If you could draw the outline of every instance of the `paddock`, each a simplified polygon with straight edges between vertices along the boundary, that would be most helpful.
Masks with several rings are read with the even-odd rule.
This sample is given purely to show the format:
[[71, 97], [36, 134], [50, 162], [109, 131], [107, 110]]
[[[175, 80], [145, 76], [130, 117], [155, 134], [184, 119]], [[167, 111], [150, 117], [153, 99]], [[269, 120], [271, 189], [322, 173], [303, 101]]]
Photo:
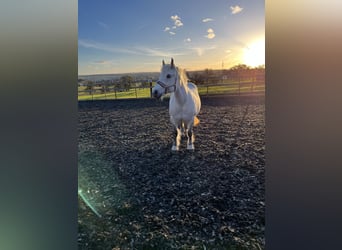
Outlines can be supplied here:
[[172, 138], [172, 127], [169, 120], [168, 101], [159, 101], [152, 99], [85, 101], [79, 102], [79, 210], [78, 218], [79, 234], [78, 241], [79, 249], [243, 249], [265, 249], [265, 108], [263, 95], [250, 95], [248, 96], [202, 96], [202, 109], [198, 116], [200, 120], [199, 126], [194, 128], [196, 148], [194, 152], [186, 150], [186, 142], [182, 141], [179, 152], [171, 152]]

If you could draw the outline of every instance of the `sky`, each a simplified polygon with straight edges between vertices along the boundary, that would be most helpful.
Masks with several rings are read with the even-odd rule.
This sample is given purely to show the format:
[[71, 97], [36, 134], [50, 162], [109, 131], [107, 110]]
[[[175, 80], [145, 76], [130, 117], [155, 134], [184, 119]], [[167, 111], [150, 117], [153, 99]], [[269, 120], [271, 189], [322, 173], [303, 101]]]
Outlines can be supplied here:
[[194, 70], [229, 68], [238, 64], [245, 64], [254, 67], [265, 64], [265, 0], [102, 0], [98, 1], [90, 0], [78, 0], [78, 75], [127, 73], [138, 72], [159, 72], [163, 59], [167, 63], [173, 58], [176, 65], [189, 71]]

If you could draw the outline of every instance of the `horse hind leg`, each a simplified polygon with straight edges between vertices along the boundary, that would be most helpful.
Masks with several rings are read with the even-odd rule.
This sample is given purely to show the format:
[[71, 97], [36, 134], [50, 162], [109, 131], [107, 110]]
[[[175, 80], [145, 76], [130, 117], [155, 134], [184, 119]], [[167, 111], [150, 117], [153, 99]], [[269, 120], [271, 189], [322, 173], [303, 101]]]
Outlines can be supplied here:
[[185, 129], [186, 131], [185, 126], [181, 126], [181, 137], [184, 137], [185, 135]]
[[180, 143], [182, 143], [184, 139], [187, 139], [187, 124], [184, 122], [182, 122], [179, 128], [180, 128]]

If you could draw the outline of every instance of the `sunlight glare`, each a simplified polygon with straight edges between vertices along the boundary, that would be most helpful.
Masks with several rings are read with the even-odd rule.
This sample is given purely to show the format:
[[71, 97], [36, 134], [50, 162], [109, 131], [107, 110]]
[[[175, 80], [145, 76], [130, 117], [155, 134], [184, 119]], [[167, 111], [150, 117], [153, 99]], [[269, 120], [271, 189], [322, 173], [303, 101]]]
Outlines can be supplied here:
[[245, 64], [252, 67], [255, 67], [266, 64], [265, 63], [265, 40], [263, 39], [259, 40], [258, 40], [248, 46], [249, 47], [245, 49], [243, 57], [244, 64]]

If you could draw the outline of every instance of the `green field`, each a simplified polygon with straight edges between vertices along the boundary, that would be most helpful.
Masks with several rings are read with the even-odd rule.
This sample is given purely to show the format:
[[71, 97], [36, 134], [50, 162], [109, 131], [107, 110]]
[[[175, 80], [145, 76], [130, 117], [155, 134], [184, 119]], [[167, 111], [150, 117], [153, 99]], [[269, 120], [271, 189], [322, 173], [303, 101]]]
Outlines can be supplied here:
[[[114, 92], [111, 88], [111, 91], [104, 93], [102, 92], [101, 87], [95, 87], [92, 94], [88, 91], [86, 91], [86, 87], [78, 87], [78, 101], [87, 100], [101, 100], [138, 98], [150, 98], [150, 88], [132, 88], [127, 91], [118, 91]], [[205, 95], [228, 94], [237, 94], [260, 93], [265, 93], [265, 86], [264, 82], [255, 84], [247, 83], [248, 82], [239, 84], [239, 83], [222, 84], [199, 86], [198, 87], [200, 95]]]
[[150, 96], [150, 89], [148, 88], [133, 88], [128, 91], [118, 91], [114, 92], [112, 91], [105, 93], [101, 93], [101, 88], [95, 89], [95, 91], [93, 95], [88, 92], [79, 92], [81, 91], [85, 91], [85, 87], [78, 87], [78, 100], [100, 100], [109, 99], [107, 100], [114, 99], [118, 99], [139, 98], [149, 98]]
[[217, 85], [209, 86], [211, 85], [203, 86], [198, 86], [200, 96], [201, 95], [222, 94], [244, 94], [249, 93], [264, 92], [265, 90], [265, 85], [263, 84], [255, 84], [252, 88], [251, 84], [241, 84], [239, 87], [239, 84], [233, 84], [235, 85], [230, 84], [230, 85], [223, 86], [225, 85]]

